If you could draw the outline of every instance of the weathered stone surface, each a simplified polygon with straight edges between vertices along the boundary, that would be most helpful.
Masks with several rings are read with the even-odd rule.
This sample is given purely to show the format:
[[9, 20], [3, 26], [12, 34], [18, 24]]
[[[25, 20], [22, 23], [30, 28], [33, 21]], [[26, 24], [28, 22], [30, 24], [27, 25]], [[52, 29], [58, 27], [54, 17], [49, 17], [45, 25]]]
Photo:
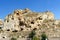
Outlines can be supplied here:
[[[3, 37], [1, 36], [3, 33], [3, 36], [11, 37], [12, 37], [13, 34], [13, 37], [16, 37], [19, 38], [17, 37], [22, 38], [27, 38], [27, 37], [29, 34], [33, 29], [38, 29], [36, 31], [36, 35], [37, 37], [41, 36], [42, 32], [45, 32], [46, 34], [49, 38], [52, 37], [60, 37], [60, 33], [59, 35], [60, 31], [60, 21], [59, 20], [55, 20], [54, 18], [54, 14], [53, 13], [49, 11], [43, 12], [34, 12], [30, 10], [27, 8], [24, 10], [16, 10], [12, 13], [14, 14], [10, 14], [5, 17], [7, 18], [5, 18], [3, 23], [1, 21], [0, 24], [3, 24], [5, 26], [2, 28], [2, 33], [1, 31], [0, 37]], [[5, 32], [5, 36], [4, 34]]]

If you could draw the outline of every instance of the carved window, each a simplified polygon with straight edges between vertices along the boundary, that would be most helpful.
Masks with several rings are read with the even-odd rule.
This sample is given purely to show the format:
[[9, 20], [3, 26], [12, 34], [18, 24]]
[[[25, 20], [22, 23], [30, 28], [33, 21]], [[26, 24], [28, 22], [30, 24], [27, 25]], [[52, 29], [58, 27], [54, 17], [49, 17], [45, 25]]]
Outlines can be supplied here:
[[15, 31], [11, 31], [14, 32], [18, 32], [18, 30], [13, 30]]
[[6, 21], [9, 22], [9, 20]]
[[37, 21], [38, 19], [41, 20], [43, 19], [41, 17], [37, 17], [39, 18], [36, 18]]
[[41, 20], [43, 19], [39, 17], [38, 19]]
[[31, 26], [28, 27], [31, 28]]
[[33, 20], [31, 23], [32, 24], [34, 24]]
[[11, 19], [14, 20], [14, 18]]
[[3, 38], [5, 38], [4, 36]]
[[21, 20], [19, 23], [20, 26], [23, 26], [24, 24], [23, 20], [22, 22]]
[[37, 28], [32, 29], [35, 30], [37, 30]]
[[29, 25], [25, 24], [26, 27], [29, 27], [27, 26]]
[[19, 15], [19, 13], [16, 14]]
[[21, 28], [21, 32], [23, 29], [24, 28]]
[[37, 25], [40, 26], [40, 24]]
[[10, 29], [7, 29], [7, 31], [10, 31]]
[[3, 28], [1, 27], [0, 27], [1, 30]]
[[21, 20], [19, 17], [18, 20]]

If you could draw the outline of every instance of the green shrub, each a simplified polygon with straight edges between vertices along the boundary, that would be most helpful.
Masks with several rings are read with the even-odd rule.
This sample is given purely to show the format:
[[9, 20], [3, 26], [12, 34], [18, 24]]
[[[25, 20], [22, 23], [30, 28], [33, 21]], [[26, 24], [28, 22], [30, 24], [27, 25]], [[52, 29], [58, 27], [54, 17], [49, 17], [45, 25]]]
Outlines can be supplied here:
[[29, 34], [29, 38], [33, 38], [35, 35], [35, 31], [33, 31]]
[[35, 30], [32, 30], [28, 37], [29, 38], [32, 40], [33, 40], [33, 36], [34, 37], [36, 33], [35, 34]]
[[46, 40], [47, 38], [46, 34], [44, 32], [41, 36], [41, 40]]
[[17, 39], [12, 37], [11, 40], [17, 40]]
[[41, 40], [35, 36], [34, 36], [32, 40]]

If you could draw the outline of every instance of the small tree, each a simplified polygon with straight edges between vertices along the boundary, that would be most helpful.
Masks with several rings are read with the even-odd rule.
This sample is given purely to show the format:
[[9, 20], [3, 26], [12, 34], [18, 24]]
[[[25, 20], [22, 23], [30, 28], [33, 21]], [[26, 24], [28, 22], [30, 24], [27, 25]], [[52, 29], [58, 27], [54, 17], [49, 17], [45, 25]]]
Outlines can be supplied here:
[[12, 37], [11, 40], [17, 40], [17, 39]]
[[46, 40], [47, 38], [46, 34], [44, 33], [40, 36], [42, 37], [41, 40]]
[[34, 36], [32, 40], [41, 40], [35, 36]]
[[36, 28], [34, 28], [31, 32], [28, 37], [32, 39], [30, 40], [38, 40], [38, 38], [34, 35], [36, 35], [35, 30], [36, 32]]
[[35, 34], [35, 33], [34, 29], [29, 35], [29, 38], [33, 38]]
[[28, 38], [32, 38], [30, 39], [33, 40], [33, 38], [35, 35], [36, 34], [34, 28], [29, 35]]

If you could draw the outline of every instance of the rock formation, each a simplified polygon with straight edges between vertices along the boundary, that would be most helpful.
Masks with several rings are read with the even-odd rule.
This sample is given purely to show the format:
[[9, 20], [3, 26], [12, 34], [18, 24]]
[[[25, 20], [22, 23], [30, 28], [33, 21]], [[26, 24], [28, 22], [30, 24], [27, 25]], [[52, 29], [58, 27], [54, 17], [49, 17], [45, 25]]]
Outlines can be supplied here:
[[[13, 12], [13, 14], [10, 14], [6, 16], [3, 23], [0, 21], [0, 26], [2, 24], [4, 25], [4, 27], [2, 27], [3, 32], [1, 32], [0, 37], [2, 34], [6, 34], [3, 36], [10, 37], [11, 35], [14, 35], [15, 36], [15, 35], [18, 36], [22, 38], [23, 37], [27, 38], [28, 35], [29, 35], [29, 34], [33, 29], [36, 29], [36, 35], [38, 37], [41, 36], [42, 32], [45, 32], [48, 37], [60, 37], [60, 34], [59, 33], [60, 33], [60, 20], [57, 20], [54, 18], [54, 14], [52, 12], [49, 11], [46, 11], [46, 12], [34, 12], [30, 10], [27, 8], [23, 10], [16, 10]], [[13, 33], [14, 31], [18, 33]], [[10, 33], [8, 34], [8, 33]], [[14, 34], [16, 34], [14, 35]], [[6, 33], [7, 33], [7, 34]], [[7, 36], [6, 35], [7, 35]]]

